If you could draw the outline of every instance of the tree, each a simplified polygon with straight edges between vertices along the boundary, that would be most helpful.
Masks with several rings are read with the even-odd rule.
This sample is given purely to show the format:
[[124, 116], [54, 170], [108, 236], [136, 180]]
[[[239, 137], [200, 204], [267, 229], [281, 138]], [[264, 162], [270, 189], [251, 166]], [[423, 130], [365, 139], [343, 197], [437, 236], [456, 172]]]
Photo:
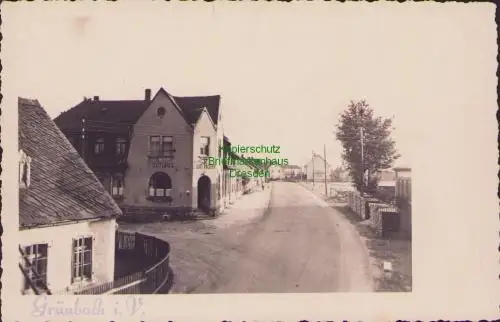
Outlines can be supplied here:
[[242, 177], [241, 181], [242, 179], [242, 185], [245, 186], [249, 183], [250, 179], [248, 175], [245, 173], [243, 173]]
[[[357, 190], [372, 192], [377, 188], [378, 180], [377, 173], [381, 170], [390, 168], [396, 159], [400, 157], [395, 147], [395, 141], [391, 138], [392, 122], [391, 118], [376, 117], [372, 108], [367, 104], [365, 100], [360, 101], [351, 101], [347, 107], [340, 115], [340, 120], [336, 127], [336, 138], [341, 142], [343, 149], [342, 157], [345, 162], [346, 167]], [[362, 160], [362, 149], [363, 151], [363, 163]]]

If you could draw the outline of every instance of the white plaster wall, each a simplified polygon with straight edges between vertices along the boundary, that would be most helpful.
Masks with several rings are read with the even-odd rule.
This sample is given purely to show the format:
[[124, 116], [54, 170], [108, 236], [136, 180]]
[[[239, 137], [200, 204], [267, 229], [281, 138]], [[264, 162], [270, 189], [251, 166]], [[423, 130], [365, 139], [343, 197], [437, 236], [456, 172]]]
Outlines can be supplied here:
[[[110, 219], [93, 222], [83, 222], [51, 227], [30, 229], [20, 231], [20, 246], [26, 246], [41, 243], [48, 243], [47, 279], [48, 287], [51, 291], [61, 291], [67, 287], [71, 287], [72, 239], [81, 236], [94, 236], [92, 258], [93, 256], [93, 283], [100, 284], [114, 280], [115, 236], [116, 224], [115, 219]], [[24, 279], [22, 274], [19, 270], [20, 289], [24, 284]]]
[[217, 197], [217, 178], [220, 174], [221, 182], [219, 188], [221, 192], [223, 177], [222, 173], [223, 165], [218, 165], [211, 169], [203, 168], [196, 168], [196, 164], [200, 155], [200, 150], [201, 136], [210, 137], [209, 156], [219, 158], [219, 139], [218, 134], [207, 112], [204, 111], [201, 115], [194, 129], [193, 146], [193, 154], [194, 158], [193, 163], [193, 176], [192, 187], [193, 185], [192, 202], [193, 206], [197, 207], [197, 191], [198, 181], [201, 176], [205, 175], [209, 177], [211, 182], [211, 203], [212, 207], [223, 205], [222, 195], [220, 201]]
[[[151, 176], [156, 172], [164, 172], [170, 176], [172, 183], [172, 206], [191, 206], [191, 197], [186, 194], [186, 190], [191, 190], [193, 153], [192, 140], [193, 136], [191, 128], [166, 94], [161, 90], [155, 97], [148, 108], [136, 122], [128, 156], [128, 169], [126, 173], [123, 205], [130, 205], [153, 206], [164, 207], [170, 204], [153, 202], [147, 199], [149, 182]], [[173, 137], [174, 155], [174, 165], [171, 169], [166, 167], [158, 168], [153, 167], [148, 162], [149, 140], [152, 135]], [[166, 111], [165, 117], [158, 117], [157, 112], [159, 107], [164, 107]]]

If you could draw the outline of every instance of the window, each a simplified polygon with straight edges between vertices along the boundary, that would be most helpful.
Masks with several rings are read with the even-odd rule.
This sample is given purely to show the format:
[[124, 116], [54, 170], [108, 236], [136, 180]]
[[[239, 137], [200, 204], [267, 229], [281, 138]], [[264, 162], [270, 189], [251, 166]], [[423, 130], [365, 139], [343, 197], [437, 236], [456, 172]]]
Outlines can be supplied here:
[[104, 150], [104, 139], [102, 138], [98, 138], [95, 143], [94, 148], [94, 152], [96, 155], [101, 154]]
[[112, 196], [116, 197], [117, 196], [123, 196], [124, 182], [123, 177], [121, 176], [114, 176], [116, 177], [112, 177], [112, 186], [111, 193], [112, 191]]
[[159, 107], [157, 110], [157, 115], [161, 117], [163, 117], [165, 115], [166, 111], [167, 110], [163, 107]]
[[209, 155], [209, 151], [210, 139], [209, 137], [201, 137], [200, 142], [200, 154], [202, 155], [207, 156]]
[[[47, 268], [48, 248], [48, 244], [37, 244], [24, 247], [23, 262], [27, 276], [34, 286], [38, 287], [45, 288], [47, 283]], [[25, 277], [24, 289], [26, 290], [30, 288], [30, 283]]]
[[170, 136], [163, 136], [162, 139], [162, 147], [161, 145], [162, 156], [172, 156], [174, 151], [173, 150], [173, 138]]
[[150, 197], [169, 197], [170, 195], [172, 186], [170, 177], [166, 173], [158, 172], [153, 174], [149, 182], [149, 189], [148, 189]]
[[160, 154], [161, 149], [160, 142], [160, 136], [150, 136], [149, 151], [151, 156], [159, 156]]
[[31, 162], [31, 158], [25, 154], [24, 150], [20, 150], [19, 153], [19, 183], [21, 188], [25, 188], [29, 187], [30, 183], [30, 176], [31, 168], [30, 166]]
[[173, 146], [173, 137], [169, 136], [152, 136], [150, 137], [150, 141], [149, 152], [150, 156], [158, 157], [165, 156], [172, 156], [174, 151]]
[[92, 277], [92, 247], [93, 237], [80, 237], [82, 238], [73, 239], [72, 273], [71, 278], [72, 282], [76, 282], [84, 280], [90, 280]]
[[116, 155], [121, 156], [125, 155], [126, 151], [126, 140], [123, 138], [117, 138], [116, 141]]

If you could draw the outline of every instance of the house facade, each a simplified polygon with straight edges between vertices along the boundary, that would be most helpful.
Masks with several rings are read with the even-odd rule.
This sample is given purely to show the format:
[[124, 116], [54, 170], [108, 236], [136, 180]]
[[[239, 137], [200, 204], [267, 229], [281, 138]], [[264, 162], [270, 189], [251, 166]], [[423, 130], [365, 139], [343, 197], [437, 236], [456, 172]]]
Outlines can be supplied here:
[[401, 217], [401, 221], [400, 225], [401, 229], [406, 235], [411, 237], [412, 217], [412, 207], [411, 176], [411, 168], [407, 167], [396, 167], [394, 169], [396, 181], [395, 195], [396, 197], [396, 204], [400, 212]]
[[331, 165], [326, 162], [320, 155], [314, 154], [312, 158], [306, 163], [305, 168], [306, 176], [307, 180], [324, 181], [325, 179], [325, 164], [326, 166], [326, 173], [329, 177], [332, 170]]
[[284, 179], [285, 176], [283, 167], [280, 165], [271, 165], [269, 168], [270, 174], [270, 178], [273, 180], [280, 180]]
[[36, 100], [18, 98], [19, 126], [19, 251], [20, 255], [19, 270], [20, 290], [22, 294], [51, 294], [53, 290], [70, 292], [74, 290], [114, 281], [116, 217], [122, 213], [119, 207], [80, 157], [78, 153]]
[[145, 206], [171, 206], [185, 208], [197, 208], [206, 209], [222, 207], [222, 166], [207, 167], [205, 162], [208, 157], [218, 155], [219, 151], [218, 144], [222, 144], [222, 133], [221, 116], [216, 113], [211, 116], [202, 99], [194, 98], [201, 101], [198, 110], [194, 110], [189, 114], [181, 107], [173, 97], [164, 90], [160, 90], [152, 100], [149, 106], [134, 125], [134, 132], [132, 136], [128, 161], [128, 168], [125, 178], [125, 186], [131, 188], [125, 189], [123, 201], [124, 205]]
[[296, 165], [285, 165], [287, 166], [283, 166], [283, 175], [285, 179], [293, 179], [297, 178], [298, 179], [302, 174], [302, 168]]
[[57, 117], [55, 122], [72, 142], [87, 163], [122, 208], [135, 207], [146, 207], [160, 210], [169, 209], [221, 209], [225, 206], [224, 195], [224, 170], [222, 165], [207, 166], [206, 161], [209, 156], [220, 157], [224, 138], [223, 120], [220, 96], [174, 97], [162, 88], [151, 98], [151, 91], [147, 89], [143, 100], [129, 101], [118, 101], [86, 100]]

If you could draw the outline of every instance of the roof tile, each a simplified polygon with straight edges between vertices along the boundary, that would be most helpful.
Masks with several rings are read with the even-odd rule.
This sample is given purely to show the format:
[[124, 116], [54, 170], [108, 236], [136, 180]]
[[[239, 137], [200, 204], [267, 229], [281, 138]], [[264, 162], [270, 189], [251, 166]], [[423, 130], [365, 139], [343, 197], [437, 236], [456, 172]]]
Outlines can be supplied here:
[[31, 159], [31, 185], [27, 188], [21, 188], [19, 194], [19, 220], [20, 228], [54, 224], [70, 221], [103, 218], [110, 218], [120, 215], [121, 211], [114, 201], [63, 134], [57, 127], [37, 101], [19, 98], [18, 102], [19, 124], [19, 146]]

